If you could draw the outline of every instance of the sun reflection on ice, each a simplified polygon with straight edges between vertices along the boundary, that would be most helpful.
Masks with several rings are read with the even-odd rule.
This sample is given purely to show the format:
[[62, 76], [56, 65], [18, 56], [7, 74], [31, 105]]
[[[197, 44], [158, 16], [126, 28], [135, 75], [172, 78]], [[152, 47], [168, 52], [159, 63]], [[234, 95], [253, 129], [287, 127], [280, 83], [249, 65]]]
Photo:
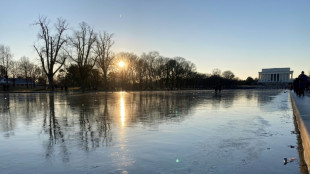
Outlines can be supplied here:
[[120, 113], [122, 126], [126, 125], [125, 124], [125, 105], [124, 100], [123, 93], [121, 93], [120, 104]]

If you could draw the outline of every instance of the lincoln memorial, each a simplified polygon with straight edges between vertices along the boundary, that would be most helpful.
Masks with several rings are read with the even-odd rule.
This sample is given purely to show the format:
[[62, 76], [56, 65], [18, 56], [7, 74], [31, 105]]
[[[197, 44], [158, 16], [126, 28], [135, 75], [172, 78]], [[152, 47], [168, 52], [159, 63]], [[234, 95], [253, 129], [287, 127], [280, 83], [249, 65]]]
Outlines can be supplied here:
[[267, 69], [262, 69], [262, 72], [259, 72], [259, 78], [258, 82], [261, 83], [289, 83], [293, 82], [293, 71], [290, 70], [290, 68], [271, 68]]

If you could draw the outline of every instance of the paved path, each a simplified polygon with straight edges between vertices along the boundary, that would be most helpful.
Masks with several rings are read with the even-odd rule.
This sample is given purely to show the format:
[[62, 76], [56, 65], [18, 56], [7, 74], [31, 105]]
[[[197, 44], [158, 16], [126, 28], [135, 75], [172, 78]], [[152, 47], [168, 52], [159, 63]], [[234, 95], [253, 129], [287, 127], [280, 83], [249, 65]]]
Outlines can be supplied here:
[[310, 99], [309, 94], [305, 94], [307, 95], [303, 97], [298, 97], [295, 93], [291, 92], [291, 98], [294, 114], [295, 115], [297, 120], [300, 133], [304, 150], [304, 154], [305, 160], [308, 166], [308, 170], [310, 174], [310, 172], [310, 125]]
[[292, 97], [294, 100], [297, 108], [301, 117], [304, 121], [305, 126], [306, 126], [309, 133], [310, 133], [310, 97], [307, 96], [303, 97], [299, 97], [294, 93], [292, 93]]

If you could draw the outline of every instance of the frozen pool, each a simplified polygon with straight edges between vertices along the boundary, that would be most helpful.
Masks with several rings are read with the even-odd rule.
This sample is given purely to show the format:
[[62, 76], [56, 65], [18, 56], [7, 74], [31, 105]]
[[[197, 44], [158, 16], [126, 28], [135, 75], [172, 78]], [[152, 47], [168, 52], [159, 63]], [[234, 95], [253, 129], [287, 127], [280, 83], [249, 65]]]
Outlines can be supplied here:
[[[88, 93], [82, 94], [73, 93], [39, 94], [0, 94], [0, 173], [116, 173], [127, 174], [214, 173], [245, 173], [273, 173], [286, 174], [303, 173], [304, 168], [299, 157], [297, 135], [295, 129], [292, 110], [288, 92], [281, 90], [232, 90], [216, 94], [212, 91], [147, 92]], [[284, 165], [283, 158], [297, 158], [293, 161]]]

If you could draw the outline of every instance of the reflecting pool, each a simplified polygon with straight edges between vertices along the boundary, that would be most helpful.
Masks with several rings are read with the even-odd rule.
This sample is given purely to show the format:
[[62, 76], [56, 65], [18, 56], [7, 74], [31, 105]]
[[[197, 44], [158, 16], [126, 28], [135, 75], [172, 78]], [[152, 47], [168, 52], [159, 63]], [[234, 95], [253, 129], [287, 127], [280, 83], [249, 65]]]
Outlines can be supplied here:
[[[299, 155], [298, 135], [295, 129], [292, 109], [288, 92], [281, 90], [228, 90], [216, 95], [213, 91], [144, 92], [86, 93], [57, 93], [53, 94], [45, 93], [30, 94], [22, 93], [0, 94], [0, 173], [80, 173], [143, 174], [218, 173], [222, 174], [231, 173], [274, 173], [285, 174], [304, 173], [304, 165]], [[294, 160], [284, 165], [283, 158], [290, 158]]]

